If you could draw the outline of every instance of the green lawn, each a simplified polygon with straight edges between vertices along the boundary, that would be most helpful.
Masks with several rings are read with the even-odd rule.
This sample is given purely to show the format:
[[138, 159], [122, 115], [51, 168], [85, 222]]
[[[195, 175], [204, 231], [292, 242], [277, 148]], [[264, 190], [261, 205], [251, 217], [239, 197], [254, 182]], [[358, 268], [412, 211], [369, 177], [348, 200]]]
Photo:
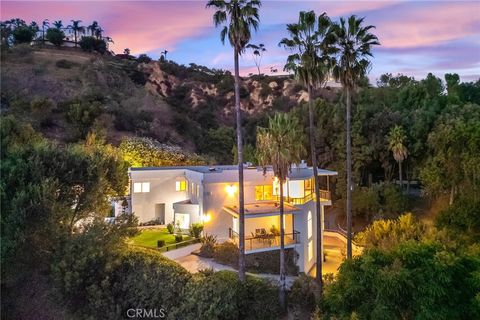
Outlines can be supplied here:
[[[175, 239], [174, 235], [168, 233], [168, 231], [165, 227], [161, 229], [146, 229], [142, 230], [140, 234], [132, 238], [132, 244], [157, 248], [157, 240], [164, 240], [166, 245], [175, 243]], [[192, 238], [184, 235], [184, 241]]]

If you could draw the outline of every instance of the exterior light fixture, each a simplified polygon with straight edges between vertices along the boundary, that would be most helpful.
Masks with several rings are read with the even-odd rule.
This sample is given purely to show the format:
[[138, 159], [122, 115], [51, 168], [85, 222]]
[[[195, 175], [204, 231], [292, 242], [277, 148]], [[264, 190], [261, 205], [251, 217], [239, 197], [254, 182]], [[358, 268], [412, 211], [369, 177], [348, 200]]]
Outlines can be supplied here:
[[207, 222], [211, 221], [211, 214], [206, 214], [202, 216], [202, 219], [203, 223], [209, 223]]
[[237, 191], [237, 189], [236, 185], [232, 185], [234, 184], [231, 185], [227, 185], [226, 187], [226, 191], [229, 196], [234, 196]]

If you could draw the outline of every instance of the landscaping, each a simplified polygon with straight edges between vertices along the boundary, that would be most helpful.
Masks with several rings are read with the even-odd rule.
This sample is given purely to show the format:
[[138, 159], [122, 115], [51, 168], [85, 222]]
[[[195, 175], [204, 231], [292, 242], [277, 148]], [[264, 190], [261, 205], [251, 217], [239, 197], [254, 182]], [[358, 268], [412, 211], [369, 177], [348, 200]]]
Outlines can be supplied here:
[[[152, 229], [145, 229], [141, 230], [139, 234], [131, 238], [131, 244], [140, 246], [147, 247], [157, 248], [158, 241], [164, 241], [165, 246], [176, 243], [175, 235], [168, 232], [167, 228], [156, 228]], [[192, 237], [184, 235], [182, 241], [190, 240]]]

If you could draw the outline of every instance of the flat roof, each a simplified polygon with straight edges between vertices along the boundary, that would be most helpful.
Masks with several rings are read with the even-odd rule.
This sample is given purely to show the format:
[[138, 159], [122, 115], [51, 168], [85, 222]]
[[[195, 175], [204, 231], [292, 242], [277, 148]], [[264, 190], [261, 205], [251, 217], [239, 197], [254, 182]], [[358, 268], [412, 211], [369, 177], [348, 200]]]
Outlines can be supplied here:
[[[277, 201], [263, 201], [261, 202], [250, 203], [244, 205], [245, 209], [245, 215], [250, 216], [270, 214], [279, 214], [280, 207], [280, 203]], [[292, 213], [300, 211], [297, 207], [285, 202], [284, 205], [284, 213]], [[237, 205], [231, 205], [229, 206], [225, 206], [222, 208], [231, 214], [239, 215], [238, 209], [239, 209]]]
[[[155, 171], [178, 170], [189, 170], [201, 173], [220, 173], [224, 171], [234, 171], [238, 170], [238, 165], [215, 165], [213, 166], [176, 166], [154, 167], [130, 167], [129, 170], [132, 171]], [[292, 168], [289, 178], [293, 180], [300, 179], [305, 179], [312, 176], [313, 172], [313, 167], [297, 168]], [[337, 172], [325, 169], [318, 168], [318, 175], [337, 175]], [[263, 173], [263, 167], [259, 166], [251, 166], [243, 168], [246, 171], [254, 170]], [[267, 167], [267, 172], [271, 172], [272, 170], [271, 166]]]

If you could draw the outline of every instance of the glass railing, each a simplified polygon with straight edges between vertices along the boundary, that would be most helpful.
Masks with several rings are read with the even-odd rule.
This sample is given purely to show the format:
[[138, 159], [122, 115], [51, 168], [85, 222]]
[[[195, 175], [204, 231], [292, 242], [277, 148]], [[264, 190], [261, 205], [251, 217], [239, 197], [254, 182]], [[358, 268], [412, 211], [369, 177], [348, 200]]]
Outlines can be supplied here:
[[[284, 198], [285, 202], [295, 205], [302, 205], [312, 200], [315, 200], [315, 193], [309, 193], [311, 194], [304, 196], [306, 197], [300, 198], [286, 197]], [[319, 190], [320, 192], [320, 197], [321, 201], [326, 201], [331, 200], [331, 192], [326, 190]], [[277, 195], [276, 200], [279, 201], [279, 197]]]
[[[248, 252], [248, 250], [254, 250], [258, 249], [269, 248], [280, 247], [280, 235], [271, 233], [272, 234], [268, 234], [254, 235], [245, 237], [245, 248]], [[286, 246], [300, 243], [300, 232], [295, 230], [291, 233], [284, 233], [284, 245]], [[238, 241], [239, 237], [238, 233], [231, 228], [229, 228], [229, 236], [238, 246]]]

